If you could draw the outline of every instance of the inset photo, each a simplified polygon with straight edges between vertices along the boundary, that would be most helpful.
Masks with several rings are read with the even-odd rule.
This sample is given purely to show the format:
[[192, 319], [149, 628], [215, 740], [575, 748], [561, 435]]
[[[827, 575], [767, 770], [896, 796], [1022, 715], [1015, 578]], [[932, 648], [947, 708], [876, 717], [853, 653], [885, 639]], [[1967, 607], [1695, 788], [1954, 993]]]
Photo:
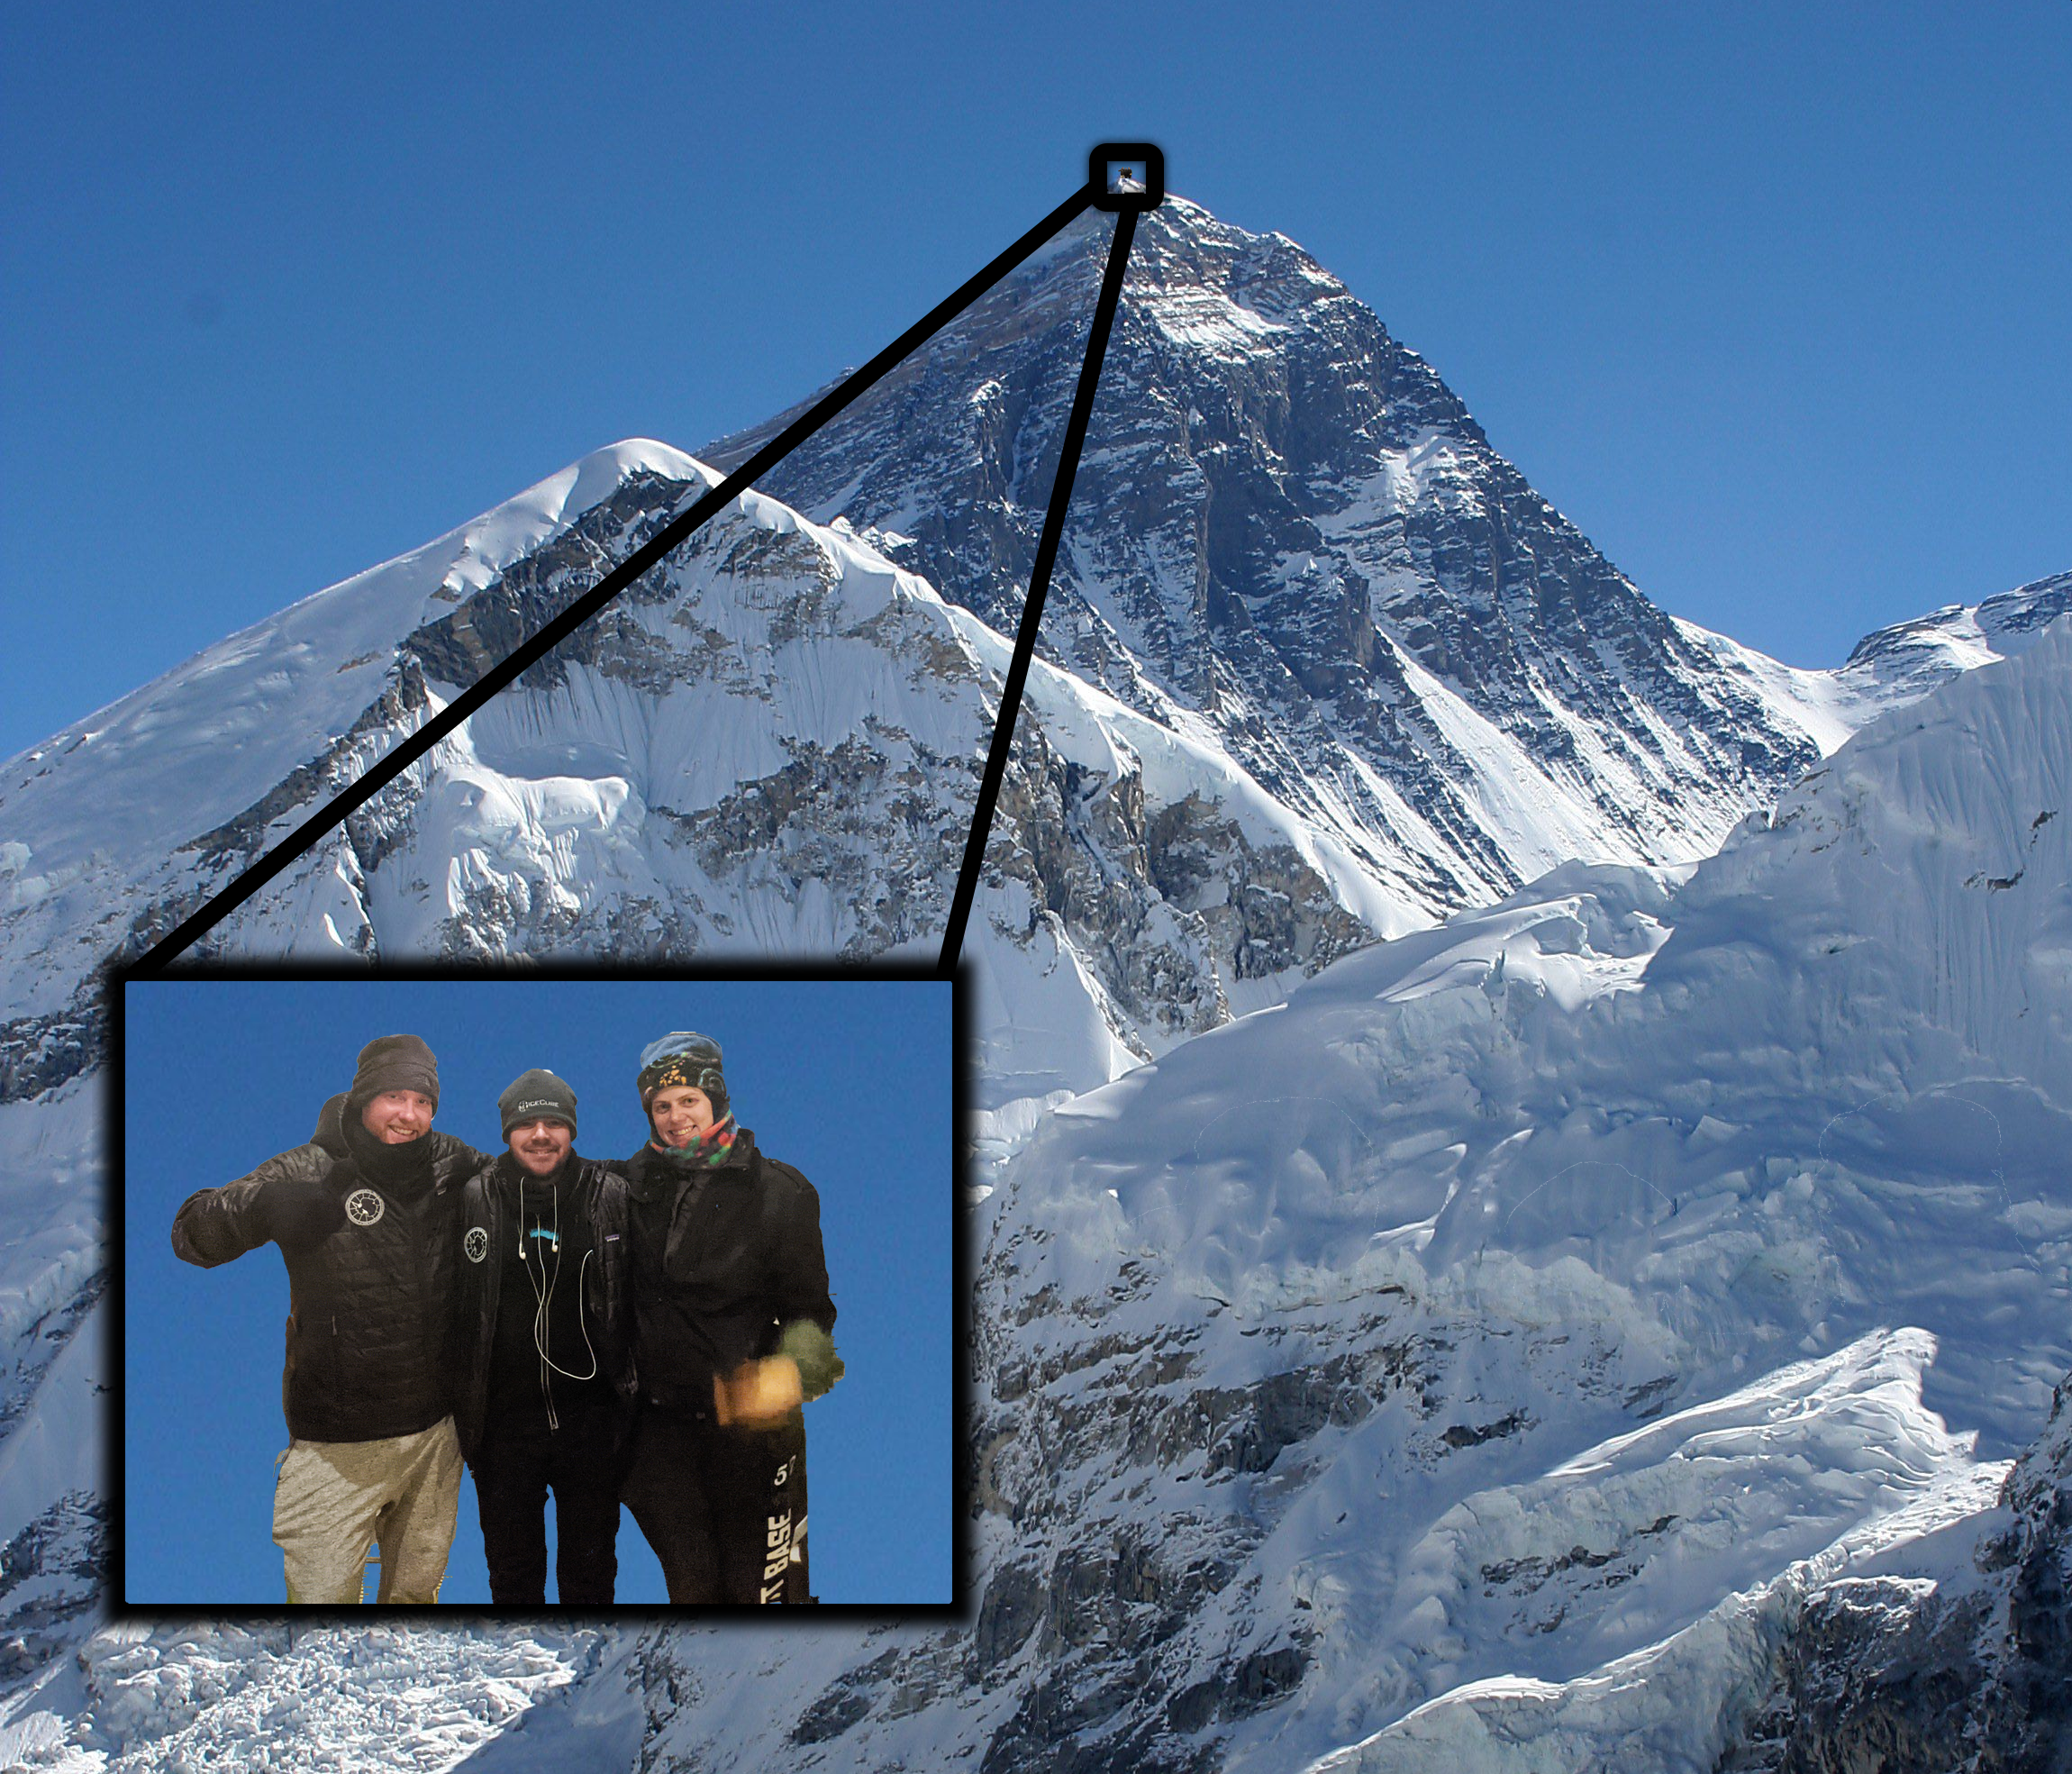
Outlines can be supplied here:
[[126, 979], [115, 987], [121, 1068], [113, 1102], [122, 1333], [118, 1595], [128, 1611], [455, 1604], [495, 1610], [821, 1604], [941, 1610], [955, 1603], [957, 984], [919, 970], [780, 978], [196, 973]]

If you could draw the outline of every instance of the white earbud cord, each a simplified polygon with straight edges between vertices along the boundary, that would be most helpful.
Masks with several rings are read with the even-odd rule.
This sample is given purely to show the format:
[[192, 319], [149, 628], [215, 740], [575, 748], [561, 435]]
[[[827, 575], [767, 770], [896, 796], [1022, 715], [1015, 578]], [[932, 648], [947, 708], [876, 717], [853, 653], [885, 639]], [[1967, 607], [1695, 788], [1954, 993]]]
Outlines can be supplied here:
[[554, 1254], [554, 1269], [550, 1276], [544, 1257], [541, 1259], [540, 1278], [534, 1279], [529, 1247], [536, 1241], [523, 1232], [523, 1189], [521, 1185], [521, 1256], [537, 1302], [532, 1337], [541, 1361], [541, 1380], [550, 1431], [560, 1427], [553, 1404], [549, 1376], [550, 1372], [578, 1382], [594, 1379], [598, 1374], [597, 1359], [583, 1320], [583, 1284], [592, 1252], [586, 1250], [578, 1273], [578, 1324], [592, 1364], [588, 1373], [578, 1375], [555, 1365], [549, 1351], [548, 1321], [550, 1306], [558, 1281], [559, 1263], [559, 1187], [553, 1188], [554, 1223], [550, 1240]]

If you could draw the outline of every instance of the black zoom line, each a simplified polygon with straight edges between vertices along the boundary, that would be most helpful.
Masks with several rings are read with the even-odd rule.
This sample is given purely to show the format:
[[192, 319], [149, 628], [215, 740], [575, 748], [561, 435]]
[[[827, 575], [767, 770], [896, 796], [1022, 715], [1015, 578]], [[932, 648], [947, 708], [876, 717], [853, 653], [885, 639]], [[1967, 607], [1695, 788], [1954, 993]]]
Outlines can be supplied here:
[[995, 727], [939, 962], [939, 970], [947, 974], [957, 966], [977, 884], [1052, 570], [1126, 268], [1138, 212], [1125, 208], [1119, 213], [1078, 383], [1062, 442], [1061, 454], [1031, 577], [1029, 590], [1008, 672], [1004, 682]]
[[146, 972], [162, 968], [258, 892], [326, 832], [365, 803], [638, 578], [867, 391], [907, 356], [1091, 207], [1095, 193], [1090, 184], [1079, 190], [775, 437], [734, 471], [477, 681], [280, 842], [268, 851], [149, 951], [131, 971]]

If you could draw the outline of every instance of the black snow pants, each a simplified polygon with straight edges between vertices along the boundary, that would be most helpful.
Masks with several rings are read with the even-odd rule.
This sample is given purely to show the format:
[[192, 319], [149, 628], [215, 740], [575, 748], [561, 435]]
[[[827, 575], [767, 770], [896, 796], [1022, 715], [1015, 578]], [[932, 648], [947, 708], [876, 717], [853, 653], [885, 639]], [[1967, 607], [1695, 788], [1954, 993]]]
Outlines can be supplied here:
[[808, 1584], [804, 1426], [798, 1410], [768, 1429], [721, 1428], [709, 1415], [681, 1416], [650, 1406], [641, 1414], [623, 1493], [625, 1503], [662, 1564], [671, 1603], [713, 1605], [800, 1604], [813, 1601]]
[[473, 1469], [493, 1602], [536, 1606], [544, 1603], [547, 1559], [544, 1513], [550, 1488], [554, 1497], [557, 1546], [555, 1564], [559, 1603], [567, 1606], [608, 1605], [613, 1600], [620, 1506], [619, 1478], [623, 1469], [621, 1417], [615, 1404], [604, 1403], [562, 1412], [559, 1430], [549, 1428], [542, 1411], [514, 1411], [501, 1420], [493, 1411]]

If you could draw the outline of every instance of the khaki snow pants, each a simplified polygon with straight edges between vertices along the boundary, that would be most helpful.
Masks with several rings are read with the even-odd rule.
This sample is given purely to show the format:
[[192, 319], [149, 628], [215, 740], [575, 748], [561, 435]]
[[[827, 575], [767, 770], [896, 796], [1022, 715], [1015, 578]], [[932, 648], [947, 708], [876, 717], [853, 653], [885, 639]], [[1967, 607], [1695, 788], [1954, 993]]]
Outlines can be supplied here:
[[357, 1605], [364, 1600], [365, 1569], [374, 1544], [380, 1546], [380, 1578], [377, 1600], [384, 1604], [435, 1602], [455, 1530], [462, 1463], [453, 1421], [450, 1416], [415, 1434], [363, 1442], [323, 1442], [295, 1439], [278, 1459], [273, 1536], [283, 1553], [289, 1604]]

